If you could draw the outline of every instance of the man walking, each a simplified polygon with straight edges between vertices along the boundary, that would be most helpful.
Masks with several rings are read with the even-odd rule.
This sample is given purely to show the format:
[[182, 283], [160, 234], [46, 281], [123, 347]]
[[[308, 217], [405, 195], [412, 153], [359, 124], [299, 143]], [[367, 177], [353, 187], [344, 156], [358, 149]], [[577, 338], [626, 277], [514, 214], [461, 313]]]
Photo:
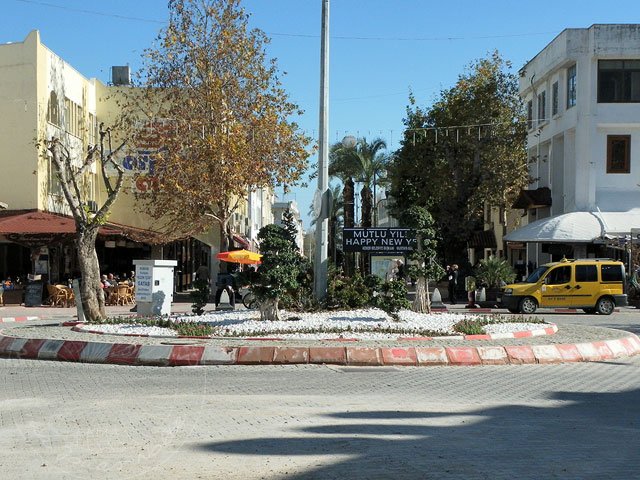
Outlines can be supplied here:
[[456, 302], [456, 290], [458, 275], [458, 264], [454, 264], [447, 268], [448, 289], [449, 301], [453, 306]]

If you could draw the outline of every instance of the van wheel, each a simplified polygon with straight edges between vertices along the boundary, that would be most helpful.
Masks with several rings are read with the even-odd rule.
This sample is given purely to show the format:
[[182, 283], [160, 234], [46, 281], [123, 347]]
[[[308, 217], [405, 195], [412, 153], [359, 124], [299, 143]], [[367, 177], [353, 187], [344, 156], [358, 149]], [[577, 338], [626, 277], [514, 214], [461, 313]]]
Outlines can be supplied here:
[[611, 297], [603, 297], [598, 300], [596, 306], [596, 310], [599, 314], [606, 315], [610, 315], [614, 310], [615, 304]]
[[588, 314], [592, 314], [596, 313], [596, 309], [594, 308], [584, 308], [583, 311]]
[[526, 297], [521, 300], [519, 307], [519, 311], [524, 314], [533, 314], [536, 310], [538, 306], [537, 302], [534, 298], [530, 297]]

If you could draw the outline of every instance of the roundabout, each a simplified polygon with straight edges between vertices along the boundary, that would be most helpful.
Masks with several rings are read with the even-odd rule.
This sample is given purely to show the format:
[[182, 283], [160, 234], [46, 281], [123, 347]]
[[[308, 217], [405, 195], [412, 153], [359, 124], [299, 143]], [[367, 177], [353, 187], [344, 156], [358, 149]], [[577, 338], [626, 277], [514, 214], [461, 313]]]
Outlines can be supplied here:
[[[173, 366], [206, 365], [314, 364], [359, 366], [466, 366], [524, 364], [540, 364], [607, 360], [635, 355], [640, 352], [640, 339], [633, 333], [610, 328], [567, 325], [560, 328], [551, 323], [543, 323], [538, 319], [508, 321], [509, 317], [473, 315], [466, 313], [440, 313], [420, 317], [411, 312], [399, 312], [399, 321], [392, 321], [381, 311], [373, 309], [315, 314], [291, 315], [282, 322], [260, 322], [253, 311], [213, 312], [201, 317], [178, 315], [174, 317], [176, 322], [196, 322], [209, 324], [215, 333], [205, 336], [180, 336], [172, 329], [136, 324], [135, 317], [104, 324], [79, 324], [75, 322], [8, 327], [0, 331], [0, 356], [46, 360], [133, 365]], [[454, 330], [461, 321], [470, 321], [485, 317], [482, 334], [463, 334]]]

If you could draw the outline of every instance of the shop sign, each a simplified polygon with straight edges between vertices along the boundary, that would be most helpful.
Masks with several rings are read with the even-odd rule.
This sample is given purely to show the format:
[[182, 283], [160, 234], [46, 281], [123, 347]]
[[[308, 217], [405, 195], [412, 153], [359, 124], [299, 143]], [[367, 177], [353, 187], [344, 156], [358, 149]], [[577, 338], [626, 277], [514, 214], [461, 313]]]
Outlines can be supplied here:
[[138, 302], [152, 302], [152, 281], [153, 283], [152, 267], [144, 265], [136, 265], [136, 272], [135, 282], [136, 300]]
[[355, 227], [355, 228], [343, 228], [343, 252], [361, 252], [387, 254], [391, 255], [398, 254], [405, 254], [413, 251], [416, 244], [415, 232], [411, 229], [398, 227]]
[[[139, 149], [135, 152], [122, 157], [117, 161], [122, 167], [125, 177], [132, 178], [131, 187], [136, 193], [144, 193], [157, 188], [158, 180], [156, 173], [156, 168], [157, 156], [163, 149]], [[108, 175], [112, 176], [117, 174], [116, 168], [111, 162], [107, 166]]]

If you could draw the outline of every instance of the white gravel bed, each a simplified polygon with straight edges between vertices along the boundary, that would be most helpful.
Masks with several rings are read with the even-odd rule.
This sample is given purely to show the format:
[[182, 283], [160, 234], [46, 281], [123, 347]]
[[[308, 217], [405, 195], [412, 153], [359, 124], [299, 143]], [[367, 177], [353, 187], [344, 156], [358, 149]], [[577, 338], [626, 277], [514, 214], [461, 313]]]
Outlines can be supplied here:
[[178, 335], [176, 331], [168, 328], [164, 328], [153, 326], [148, 326], [136, 324], [91, 324], [82, 326], [81, 330], [86, 331], [99, 332], [105, 334], [128, 335], [160, 336], [165, 337], [175, 337]]
[[[399, 311], [399, 321], [394, 320], [380, 309], [360, 309], [362, 310], [303, 313], [282, 312], [283, 320], [275, 322], [265, 322], [260, 320], [259, 311], [219, 311], [197, 316], [190, 315], [176, 316], [173, 320], [183, 322], [206, 322], [214, 328], [214, 336], [245, 337], [268, 337], [310, 339], [332, 339], [343, 338], [366, 339], [394, 339], [400, 337], [423, 336], [427, 331], [436, 332], [441, 335], [461, 335], [452, 329], [455, 324], [464, 319], [487, 318], [474, 314], [437, 313], [429, 314], [421, 314], [406, 310]], [[102, 332], [106, 334], [125, 334], [174, 337], [178, 334], [172, 329], [131, 324], [107, 324], [103, 325], [87, 325], [82, 329]], [[544, 329], [546, 324], [534, 323], [497, 323], [485, 326], [485, 332], [493, 334]]]

